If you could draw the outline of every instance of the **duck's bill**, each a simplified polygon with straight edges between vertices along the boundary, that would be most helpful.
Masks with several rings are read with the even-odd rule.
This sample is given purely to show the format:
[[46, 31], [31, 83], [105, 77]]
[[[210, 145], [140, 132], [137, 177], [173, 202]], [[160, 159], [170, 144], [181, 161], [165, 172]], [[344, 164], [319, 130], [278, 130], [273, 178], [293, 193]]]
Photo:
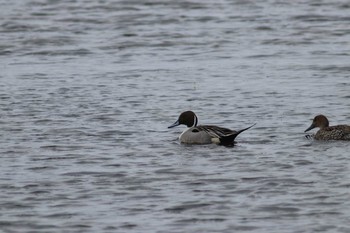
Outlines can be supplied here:
[[316, 127], [315, 126], [314, 124], [310, 124], [312, 125], [303, 132], [306, 132]]
[[177, 126], [180, 125], [179, 121], [178, 120], [173, 124], [171, 125], [167, 128], [172, 128]]

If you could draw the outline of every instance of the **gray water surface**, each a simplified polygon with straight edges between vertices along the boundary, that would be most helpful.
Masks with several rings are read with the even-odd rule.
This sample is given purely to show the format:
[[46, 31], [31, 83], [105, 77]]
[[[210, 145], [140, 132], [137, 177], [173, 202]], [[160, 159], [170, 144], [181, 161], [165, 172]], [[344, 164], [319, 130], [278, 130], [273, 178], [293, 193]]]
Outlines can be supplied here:
[[[312, 117], [321, 113], [327, 116], [332, 124], [350, 124], [350, 5], [348, 1], [199, 1], [194, 0], [182, 1], [59, 1], [51, 0], [7, 1], [1, 0], [0, 16], [0, 230], [4, 232], [254, 232], [258, 233], [313, 232], [350, 232], [350, 142], [316, 142], [306, 139], [303, 132], [311, 123]], [[202, 124], [215, 124], [238, 130], [257, 122], [254, 127], [238, 136], [236, 147], [228, 148], [214, 145], [194, 146], [180, 144], [177, 139], [184, 127], [167, 129], [184, 110], [195, 110]]]

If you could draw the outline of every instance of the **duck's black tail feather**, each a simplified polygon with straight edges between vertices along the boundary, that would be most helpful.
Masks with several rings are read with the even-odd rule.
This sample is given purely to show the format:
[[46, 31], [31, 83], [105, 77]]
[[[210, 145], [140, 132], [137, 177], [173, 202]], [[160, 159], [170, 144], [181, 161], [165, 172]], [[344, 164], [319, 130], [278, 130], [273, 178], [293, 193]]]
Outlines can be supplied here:
[[254, 123], [254, 124], [248, 127], [238, 131], [232, 134], [225, 136], [221, 138], [220, 139], [220, 145], [228, 146], [229, 147], [233, 147], [234, 145], [234, 141], [237, 136], [241, 133], [247, 130], [256, 125], [256, 123]]

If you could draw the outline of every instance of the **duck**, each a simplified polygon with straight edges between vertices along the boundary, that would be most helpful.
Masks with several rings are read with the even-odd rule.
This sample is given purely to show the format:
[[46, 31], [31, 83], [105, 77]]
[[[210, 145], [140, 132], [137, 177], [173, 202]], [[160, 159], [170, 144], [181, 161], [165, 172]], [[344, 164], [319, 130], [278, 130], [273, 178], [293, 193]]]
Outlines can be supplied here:
[[181, 125], [185, 125], [189, 128], [185, 130], [179, 137], [180, 142], [187, 144], [212, 144], [212, 143], [225, 146], [230, 147], [234, 146], [235, 141], [234, 141], [237, 136], [244, 131], [248, 130], [255, 125], [255, 124], [243, 129], [237, 131], [213, 125], [198, 125], [198, 118], [193, 111], [185, 111], [180, 114], [177, 121], [167, 128], [172, 128]]
[[316, 116], [315, 116], [312, 123], [309, 128], [307, 128], [304, 132], [310, 131], [310, 130], [318, 127], [319, 129], [314, 136], [314, 139], [319, 140], [350, 140], [350, 126], [348, 125], [343, 125], [329, 126], [329, 122], [326, 116], [322, 115], [318, 115]]

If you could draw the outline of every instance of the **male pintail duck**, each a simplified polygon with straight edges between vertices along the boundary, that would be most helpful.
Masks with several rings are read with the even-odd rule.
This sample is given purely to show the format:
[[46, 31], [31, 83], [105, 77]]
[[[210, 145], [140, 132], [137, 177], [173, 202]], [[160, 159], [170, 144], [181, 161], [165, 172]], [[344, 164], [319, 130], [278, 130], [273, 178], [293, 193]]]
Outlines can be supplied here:
[[214, 143], [220, 145], [229, 146], [233, 146], [235, 138], [242, 132], [250, 128], [255, 125], [255, 124], [247, 128], [237, 131], [232, 130], [212, 125], [201, 125], [197, 126], [198, 119], [194, 112], [190, 111], [186, 111], [181, 113], [178, 119], [175, 123], [167, 128], [172, 128], [179, 125], [183, 124], [190, 128], [188, 128], [178, 137], [182, 143], [193, 144], [207, 144]]
[[313, 120], [313, 121], [310, 127], [305, 130], [305, 132], [306, 132], [314, 128], [318, 127], [321, 129], [314, 135], [314, 139], [319, 140], [350, 140], [350, 126], [348, 125], [343, 125], [329, 126], [329, 122], [327, 118], [323, 115], [317, 115]]

